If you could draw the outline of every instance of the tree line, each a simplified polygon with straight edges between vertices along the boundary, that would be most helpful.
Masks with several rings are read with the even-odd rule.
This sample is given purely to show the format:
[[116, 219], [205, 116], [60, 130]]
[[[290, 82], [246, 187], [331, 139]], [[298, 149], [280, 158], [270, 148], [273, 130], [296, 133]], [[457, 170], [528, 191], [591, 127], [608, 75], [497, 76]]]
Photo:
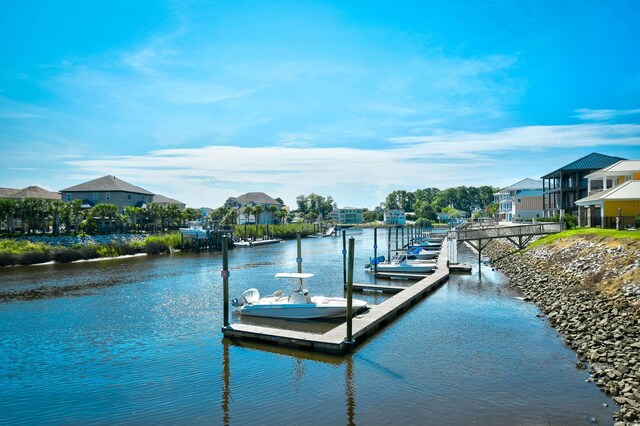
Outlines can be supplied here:
[[151, 203], [144, 208], [129, 206], [125, 207], [124, 212], [120, 213], [117, 206], [112, 204], [97, 204], [90, 208], [83, 208], [81, 200], [75, 200], [68, 202], [34, 198], [23, 199], [0, 199], [0, 222], [6, 222], [6, 230], [10, 233], [15, 232], [16, 219], [20, 219], [22, 223], [22, 229], [23, 233], [44, 232], [51, 232], [55, 235], [59, 234], [63, 227], [68, 233], [72, 228], [75, 233], [82, 232], [93, 233], [97, 232], [130, 231], [156, 231], [180, 225], [188, 221], [196, 220], [203, 217], [199, 209], [188, 208], [184, 210], [172, 204], [166, 206], [156, 203]]

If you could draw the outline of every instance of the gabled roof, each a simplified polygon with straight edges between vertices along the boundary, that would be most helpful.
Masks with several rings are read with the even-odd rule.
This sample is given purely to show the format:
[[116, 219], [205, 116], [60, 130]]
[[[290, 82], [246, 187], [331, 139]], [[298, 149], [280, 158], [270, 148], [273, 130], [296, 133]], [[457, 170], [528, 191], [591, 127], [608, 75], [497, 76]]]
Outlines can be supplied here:
[[117, 178], [114, 176], [108, 175], [100, 178], [61, 190], [61, 192], [119, 192], [117, 191], [149, 195], [154, 195], [154, 194], [144, 189]]
[[268, 195], [262, 192], [250, 192], [239, 196], [230, 198], [241, 204], [268, 204], [281, 205], [280, 203]]
[[586, 205], [596, 201], [607, 200], [640, 200], [640, 181], [627, 181], [620, 185], [591, 195], [576, 201], [575, 203], [581, 205]]
[[184, 205], [185, 203], [159, 194], [155, 194], [153, 197], [153, 202], [158, 203], [173, 204], [177, 204]]
[[592, 178], [603, 177], [605, 174], [609, 176], [623, 175], [631, 173], [635, 173], [640, 172], [640, 160], [623, 160], [615, 163], [607, 167], [601, 169], [586, 176], [588, 178]]
[[30, 198], [34, 198], [56, 200], [61, 200], [61, 195], [60, 193], [48, 191], [40, 187], [36, 186], [29, 186], [11, 195], [7, 198], [21, 199]]
[[537, 180], [526, 178], [510, 186], [504, 188], [499, 192], [508, 191], [518, 190], [525, 189], [543, 189], [543, 184], [542, 180]]
[[598, 170], [611, 165], [617, 162], [626, 159], [618, 157], [615, 157], [597, 153], [591, 153], [546, 175], [542, 176], [542, 178], [548, 178], [560, 171], [583, 170]]
[[10, 198], [10, 196], [20, 191], [19, 189], [7, 188], [1, 188], [0, 186], [0, 198]]

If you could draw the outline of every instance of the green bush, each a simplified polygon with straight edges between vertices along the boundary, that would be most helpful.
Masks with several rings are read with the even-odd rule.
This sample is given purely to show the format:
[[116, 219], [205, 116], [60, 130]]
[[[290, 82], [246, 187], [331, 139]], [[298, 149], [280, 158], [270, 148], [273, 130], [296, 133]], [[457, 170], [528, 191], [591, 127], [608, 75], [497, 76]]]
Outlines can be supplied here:
[[62, 263], [67, 263], [79, 260], [84, 259], [83, 254], [79, 249], [66, 248], [62, 248], [53, 251], [51, 256], [54, 261]]
[[28, 265], [49, 262], [47, 261], [51, 261], [49, 253], [42, 251], [25, 251], [17, 256], [17, 263], [23, 265]]
[[0, 252], [0, 267], [15, 265], [17, 262], [17, 256], [14, 254], [8, 251], [4, 251]]
[[168, 244], [163, 240], [159, 237], [150, 237], [145, 240], [146, 242], [146, 250], [147, 254], [154, 255], [170, 252], [170, 248]]

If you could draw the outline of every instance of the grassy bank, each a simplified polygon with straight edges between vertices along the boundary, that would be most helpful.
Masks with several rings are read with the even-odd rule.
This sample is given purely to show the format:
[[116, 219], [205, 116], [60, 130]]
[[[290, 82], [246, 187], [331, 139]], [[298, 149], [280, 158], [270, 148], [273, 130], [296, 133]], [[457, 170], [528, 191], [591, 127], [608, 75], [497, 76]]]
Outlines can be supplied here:
[[141, 253], [154, 254], [168, 253], [172, 249], [180, 246], [180, 234], [176, 232], [160, 236], [147, 237], [143, 242], [138, 241], [103, 244], [76, 245], [72, 247], [66, 247], [52, 246], [41, 243], [34, 243], [27, 241], [20, 241], [9, 239], [0, 241], [0, 266], [23, 265], [28, 265], [53, 261], [61, 263], [66, 263], [81, 260], [114, 257]]
[[[298, 232], [300, 232], [303, 237], [314, 233], [314, 228], [313, 224], [289, 224], [285, 225], [269, 225], [268, 228], [270, 237], [285, 239], [295, 239]], [[246, 239], [261, 238], [265, 238], [267, 225], [258, 225], [256, 234], [256, 225], [246, 225], [246, 229], [244, 225], [235, 225], [234, 236], [244, 239], [245, 237], [245, 228], [246, 230]]]
[[534, 242], [527, 247], [528, 250], [541, 245], [550, 244], [561, 239], [579, 237], [583, 237], [587, 239], [608, 239], [631, 240], [640, 241], [640, 231], [619, 231], [611, 229], [589, 228], [578, 228], [575, 229], [564, 231], [560, 233], [548, 235]]

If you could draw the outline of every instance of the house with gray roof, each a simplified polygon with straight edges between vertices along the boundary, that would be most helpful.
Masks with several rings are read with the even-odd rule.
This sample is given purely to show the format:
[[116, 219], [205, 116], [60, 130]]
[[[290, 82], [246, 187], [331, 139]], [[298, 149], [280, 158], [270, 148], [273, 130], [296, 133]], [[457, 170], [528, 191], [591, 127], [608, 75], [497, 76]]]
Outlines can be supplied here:
[[588, 196], [589, 192], [587, 175], [626, 159], [597, 153], [592, 153], [542, 176], [543, 184], [543, 209], [545, 217], [552, 217], [556, 215], [561, 215], [565, 213], [577, 214], [578, 208], [575, 204], [576, 201]]
[[278, 218], [268, 210], [273, 206], [275, 206], [277, 210], [281, 210], [283, 206], [281, 203], [265, 193], [261, 192], [251, 192], [235, 197], [230, 197], [225, 203], [225, 207], [238, 209], [237, 224], [255, 223], [256, 217], [252, 214], [247, 215], [243, 212], [244, 208], [248, 206], [252, 208], [259, 205], [262, 206], [263, 210], [258, 217], [258, 223], [263, 224], [278, 224]]
[[170, 205], [176, 205], [179, 209], [183, 210], [186, 208], [186, 204], [182, 202], [162, 195], [156, 194], [153, 197], [153, 203], [155, 203], [164, 206], [162, 207], [167, 207]]
[[81, 184], [66, 188], [60, 191], [62, 195], [62, 201], [69, 202], [77, 199], [82, 200], [83, 207], [90, 208], [97, 204], [113, 204], [117, 206], [119, 211], [123, 212], [125, 207], [129, 206], [138, 207], [144, 207], [153, 201], [154, 194], [151, 192], [110, 175], [107, 175]]
[[0, 198], [13, 199], [18, 199], [33, 198], [51, 200], [61, 200], [61, 195], [57, 192], [52, 192], [44, 189], [38, 186], [33, 185], [22, 189], [4, 188], [0, 188]]

